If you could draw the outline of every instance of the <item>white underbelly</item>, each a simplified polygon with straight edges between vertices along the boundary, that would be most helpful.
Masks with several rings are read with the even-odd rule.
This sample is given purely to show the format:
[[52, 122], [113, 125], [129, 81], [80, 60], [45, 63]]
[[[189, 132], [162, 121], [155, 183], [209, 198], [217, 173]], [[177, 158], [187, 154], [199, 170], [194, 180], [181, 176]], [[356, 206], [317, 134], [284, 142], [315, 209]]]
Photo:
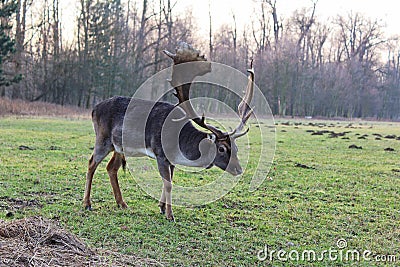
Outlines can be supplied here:
[[[212, 164], [213, 158], [208, 156], [209, 155], [204, 156], [200, 159], [196, 160], [191, 160], [187, 158], [181, 153], [171, 153], [170, 155], [166, 155], [169, 161], [174, 165], [181, 165], [189, 167], [206, 167]], [[154, 152], [149, 148], [140, 148], [126, 147], [123, 151], [122, 147], [116, 146], [114, 144], [115, 152], [124, 154], [127, 157], [142, 157], [147, 156], [151, 158], [156, 159]]]
[[177, 155], [170, 161], [175, 165], [180, 165], [190, 167], [203, 167], [203, 165], [198, 162], [188, 159], [182, 155]]
[[151, 158], [155, 159], [156, 157], [152, 149], [148, 148], [135, 148], [127, 147], [124, 151], [121, 147], [117, 146], [114, 145], [115, 151], [118, 153], [122, 153], [126, 155], [124, 156], [131, 157], [140, 157], [147, 156]]

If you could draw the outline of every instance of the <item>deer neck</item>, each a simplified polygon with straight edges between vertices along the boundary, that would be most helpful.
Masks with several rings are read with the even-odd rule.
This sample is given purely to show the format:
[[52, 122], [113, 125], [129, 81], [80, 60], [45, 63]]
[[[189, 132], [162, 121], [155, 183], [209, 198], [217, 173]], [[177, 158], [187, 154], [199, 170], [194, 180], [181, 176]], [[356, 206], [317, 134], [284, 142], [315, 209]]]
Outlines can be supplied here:
[[[191, 120], [187, 120], [180, 133], [179, 138], [179, 149], [180, 153], [176, 153], [177, 157], [175, 163], [187, 166], [196, 167], [207, 167], [211, 165], [215, 155], [215, 150], [209, 148], [211, 142], [202, 142], [208, 140], [208, 134], [199, 130], [192, 124]], [[171, 84], [174, 88], [177, 94], [178, 99], [190, 99], [189, 94], [192, 83], [196, 76], [193, 75], [185, 71], [181, 71], [177, 72], [173, 71], [172, 76]], [[183, 109], [190, 112], [188, 113], [197, 115], [189, 101], [180, 104], [187, 106]]]
[[211, 165], [214, 159], [215, 155], [215, 151], [209, 147], [211, 143], [208, 139], [208, 134], [197, 129], [193, 126], [191, 122], [187, 122], [182, 129], [179, 136], [179, 153], [176, 155], [181, 155], [176, 158], [174, 163], [186, 166], [195, 167], [207, 167]]
[[199, 148], [200, 143], [203, 139], [207, 138], [207, 134], [195, 128], [191, 123], [192, 122], [188, 122], [183, 128], [181, 131], [179, 138], [179, 145], [180, 150], [185, 157], [190, 160], [196, 160], [200, 158], [201, 154]]

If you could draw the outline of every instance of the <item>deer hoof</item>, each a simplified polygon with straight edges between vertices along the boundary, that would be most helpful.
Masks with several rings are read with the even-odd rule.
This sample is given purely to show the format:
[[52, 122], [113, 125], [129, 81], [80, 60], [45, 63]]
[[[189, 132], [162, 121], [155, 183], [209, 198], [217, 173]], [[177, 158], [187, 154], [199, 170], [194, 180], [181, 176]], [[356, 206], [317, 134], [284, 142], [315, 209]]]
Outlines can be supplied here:
[[159, 206], [160, 210], [160, 214], [165, 214], [166, 210], [166, 209], [165, 205], [166, 207], [165, 203], [160, 203]]
[[92, 205], [86, 205], [85, 208], [85, 210], [92, 211], [93, 210], [91, 206]]
[[120, 203], [119, 202], [118, 206], [123, 209], [127, 209], [128, 207], [128, 205], [124, 202]]
[[170, 214], [166, 216], [166, 218], [168, 221], [175, 222], [175, 220], [173, 214]]

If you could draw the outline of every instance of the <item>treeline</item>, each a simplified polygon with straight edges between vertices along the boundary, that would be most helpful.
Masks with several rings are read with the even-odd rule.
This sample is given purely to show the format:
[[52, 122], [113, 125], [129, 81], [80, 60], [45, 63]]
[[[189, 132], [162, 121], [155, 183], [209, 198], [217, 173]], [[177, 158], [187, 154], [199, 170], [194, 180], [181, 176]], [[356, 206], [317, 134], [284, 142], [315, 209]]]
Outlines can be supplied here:
[[246, 25], [239, 25], [233, 13], [231, 22], [216, 28], [210, 11], [208, 36], [199, 36], [193, 14], [196, 10], [179, 13], [175, 10], [181, 1], [161, 0], [75, 0], [79, 8], [73, 37], [62, 32], [62, 26], [71, 22], [63, 20], [60, 1], [1, 0], [0, 9], [13, 1], [16, 6], [14, 14], [2, 17], [2, 25], [14, 25], [3, 32], [15, 40], [14, 51], [5, 57], [2, 62], [3, 76], [22, 77], [21, 81], [0, 86], [0, 96], [72, 105], [89, 108], [99, 101], [114, 95], [130, 95], [151, 75], [170, 65], [169, 60], [161, 53], [163, 49], [173, 50], [177, 40], [186, 41], [201, 49], [210, 60], [230, 65], [244, 72], [253, 57], [256, 74], [256, 82], [268, 100], [274, 114], [292, 116], [364, 117], [400, 119], [400, 46], [396, 38], [384, 35], [385, 28], [382, 22], [354, 13], [341, 14], [328, 21], [322, 21], [316, 16], [317, 2], [295, 12], [287, 19], [283, 20], [274, 0], [264, 0], [254, 5], [255, 12]]

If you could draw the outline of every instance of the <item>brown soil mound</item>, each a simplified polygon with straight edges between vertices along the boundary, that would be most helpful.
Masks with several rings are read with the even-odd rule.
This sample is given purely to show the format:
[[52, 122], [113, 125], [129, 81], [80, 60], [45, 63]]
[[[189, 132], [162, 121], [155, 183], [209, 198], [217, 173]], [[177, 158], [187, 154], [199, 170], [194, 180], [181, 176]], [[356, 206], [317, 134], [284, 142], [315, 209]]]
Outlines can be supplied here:
[[130, 255], [125, 255], [114, 252], [96, 249], [90, 249], [80, 240], [72, 234], [61, 228], [57, 222], [39, 217], [32, 217], [30, 218], [12, 221], [4, 221], [0, 220], [0, 266], [163, 266], [158, 261], [147, 259], [143, 259]]

